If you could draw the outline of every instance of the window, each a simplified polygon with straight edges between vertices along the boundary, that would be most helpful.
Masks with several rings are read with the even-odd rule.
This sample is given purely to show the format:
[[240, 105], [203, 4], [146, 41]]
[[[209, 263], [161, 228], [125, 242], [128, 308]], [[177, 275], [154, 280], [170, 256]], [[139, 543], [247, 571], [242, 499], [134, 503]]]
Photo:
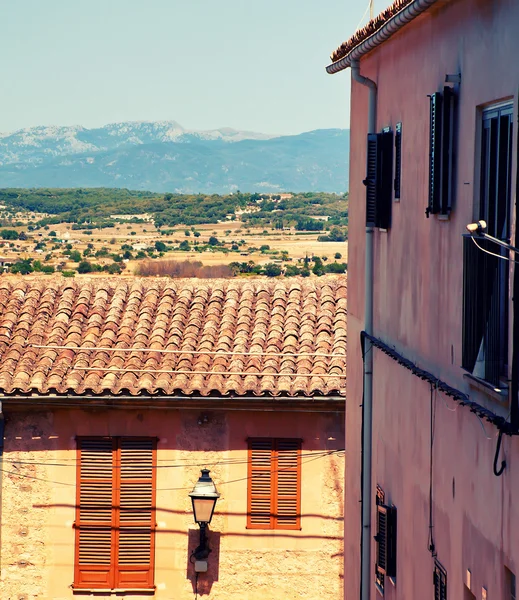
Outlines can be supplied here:
[[78, 458], [77, 477], [75, 575], [74, 588], [93, 589], [153, 589], [154, 534], [155, 526], [155, 492], [156, 440], [150, 438], [100, 437], [98, 438], [78, 438]]
[[434, 574], [433, 578], [434, 586], [434, 600], [447, 600], [447, 573], [443, 566], [436, 560], [435, 561]]
[[395, 131], [395, 165], [394, 188], [394, 194], [395, 200], [400, 199], [401, 187], [401, 155], [402, 133], [402, 123], [400, 122], [396, 124]]
[[[507, 251], [489, 240], [476, 240], [479, 248], [469, 236], [464, 236], [463, 332], [462, 367], [474, 375], [500, 388], [500, 378], [508, 374], [508, 316], [509, 294], [509, 262], [487, 252], [507, 257]], [[511, 190], [513, 108], [510, 104], [483, 111], [482, 119], [479, 212], [479, 218], [486, 221], [489, 234], [504, 241], [509, 242]]]
[[393, 158], [393, 132], [387, 128], [382, 133], [374, 134], [368, 134], [367, 143], [367, 175], [363, 182], [366, 187], [366, 226], [387, 229], [391, 226], [392, 186]]
[[376, 546], [376, 562], [375, 566], [376, 574], [376, 585], [383, 594], [384, 589], [385, 577], [392, 578], [396, 577], [397, 528], [397, 509], [393, 506], [389, 506], [385, 504], [385, 494], [381, 488], [377, 486], [376, 506], [377, 512], [376, 522], [377, 532], [375, 536]]
[[247, 528], [264, 529], [300, 529], [301, 447], [301, 440], [297, 439], [273, 438], [256, 438], [249, 439]]
[[455, 114], [455, 104], [456, 98], [453, 90], [449, 87], [444, 87], [443, 92], [436, 92], [430, 96], [430, 127], [429, 150], [429, 198], [425, 213], [428, 218], [430, 214], [449, 215], [453, 202], [455, 153], [454, 140], [455, 124], [454, 120]]
[[516, 600], [517, 596], [516, 595], [516, 579], [515, 575], [512, 571], [505, 567], [505, 583], [506, 587], [505, 598], [507, 600]]

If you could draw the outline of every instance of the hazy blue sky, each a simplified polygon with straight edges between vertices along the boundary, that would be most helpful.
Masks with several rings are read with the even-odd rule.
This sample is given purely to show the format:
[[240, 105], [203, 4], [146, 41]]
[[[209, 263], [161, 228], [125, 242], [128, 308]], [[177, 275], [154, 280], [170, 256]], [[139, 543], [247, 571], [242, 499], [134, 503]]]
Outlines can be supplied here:
[[[319, 128], [347, 127], [349, 118], [349, 72], [331, 76], [324, 71], [330, 52], [352, 34], [365, 11], [369, 0], [222, 0], [218, 2], [206, 0], [0, 0], [0, 21], [3, 25], [0, 40], [0, 131], [5, 132], [36, 125], [80, 125], [91, 127], [124, 120], [175, 120], [187, 128], [208, 129], [226, 126], [265, 132], [287, 134]], [[389, 4], [389, 0], [375, 0], [375, 13]]]

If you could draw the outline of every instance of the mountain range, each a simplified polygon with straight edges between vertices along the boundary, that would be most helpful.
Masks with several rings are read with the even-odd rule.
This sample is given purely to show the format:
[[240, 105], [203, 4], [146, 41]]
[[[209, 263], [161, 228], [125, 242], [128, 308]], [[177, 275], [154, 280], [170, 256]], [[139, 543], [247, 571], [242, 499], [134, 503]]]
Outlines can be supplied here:
[[339, 129], [317, 130], [291, 136], [276, 136], [227, 128], [205, 131], [186, 130], [175, 121], [124, 122], [93, 129], [76, 126], [34, 127], [0, 135], [0, 187], [113, 187], [162, 192], [191, 193], [226, 193], [238, 190], [254, 192], [305, 191], [343, 192], [348, 188], [349, 131]]

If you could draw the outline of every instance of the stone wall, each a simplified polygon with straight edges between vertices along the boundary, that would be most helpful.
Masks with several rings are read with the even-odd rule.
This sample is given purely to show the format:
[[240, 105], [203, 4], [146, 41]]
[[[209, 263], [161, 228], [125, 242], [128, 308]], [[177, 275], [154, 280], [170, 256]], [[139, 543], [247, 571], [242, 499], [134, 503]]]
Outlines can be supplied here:
[[[343, 415], [179, 410], [62, 410], [44, 413], [6, 412], [5, 450], [2, 477], [2, 508], [1, 599], [6, 600], [69, 600], [78, 596], [70, 589], [73, 582], [76, 461], [76, 435], [141, 435], [158, 437], [158, 452], [155, 572], [155, 597], [159, 600], [192, 600], [195, 590], [195, 575], [188, 557], [198, 543], [199, 531], [193, 521], [191, 502], [188, 496], [203, 467], [209, 468], [221, 494], [209, 532], [209, 571], [198, 578], [198, 595], [207, 600], [228, 598], [248, 600], [340, 599], [343, 592], [343, 453], [322, 454], [344, 448]], [[303, 442], [302, 489], [302, 529], [297, 531], [246, 530], [247, 467], [247, 441], [248, 437], [301, 437]], [[136, 600], [151, 597], [129, 593], [125, 598]], [[96, 598], [114, 598], [108, 594], [97, 594]]]

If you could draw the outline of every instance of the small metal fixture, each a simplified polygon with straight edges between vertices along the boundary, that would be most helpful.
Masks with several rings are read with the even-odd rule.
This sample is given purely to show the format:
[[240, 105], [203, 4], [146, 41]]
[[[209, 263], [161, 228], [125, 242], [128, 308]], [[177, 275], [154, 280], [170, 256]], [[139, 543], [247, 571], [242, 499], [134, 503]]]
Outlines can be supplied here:
[[470, 223], [466, 225], [466, 228], [471, 235], [471, 236], [476, 237], [487, 239], [509, 250], [519, 253], [519, 249], [505, 242], [486, 233], [485, 232], [487, 225], [484, 220], [480, 220], [476, 223]]
[[207, 572], [207, 559], [211, 550], [208, 545], [207, 540], [207, 526], [211, 522], [217, 500], [220, 496], [212, 479], [209, 474], [211, 472], [207, 469], [202, 469], [200, 477], [189, 495], [192, 500], [194, 519], [200, 528], [200, 541], [198, 547], [193, 551], [192, 556], [195, 560], [195, 572]]

